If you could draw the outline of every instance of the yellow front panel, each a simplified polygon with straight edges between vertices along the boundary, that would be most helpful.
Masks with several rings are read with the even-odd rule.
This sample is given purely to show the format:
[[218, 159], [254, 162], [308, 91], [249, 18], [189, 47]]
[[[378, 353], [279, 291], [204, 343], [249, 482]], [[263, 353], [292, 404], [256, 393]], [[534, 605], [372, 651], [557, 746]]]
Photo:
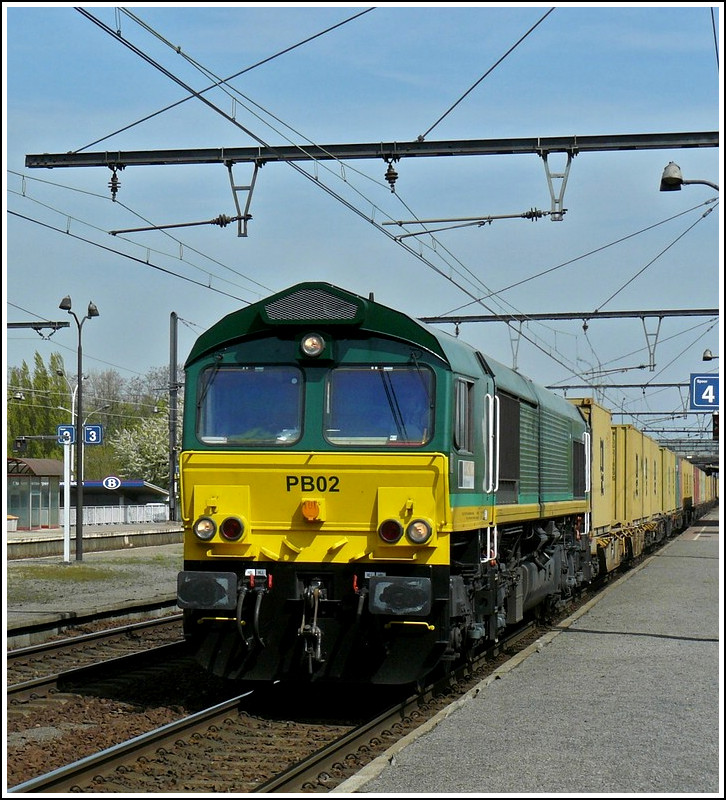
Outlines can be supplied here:
[[[192, 451], [182, 453], [180, 460], [182, 517], [185, 525], [185, 560], [237, 557], [263, 561], [294, 561], [316, 563], [374, 562], [379, 559], [390, 559], [419, 564], [448, 564], [451, 515], [448, 500], [448, 462], [441, 454], [353, 454], [296, 452], [248, 453]], [[412, 546], [404, 536], [397, 544], [383, 544], [376, 531], [381, 521], [394, 518], [404, 527], [414, 519], [424, 519], [433, 527], [433, 537], [424, 545]], [[223, 541], [218, 532], [210, 542], [200, 542], [189, 530], [199, 515], [209, 516], [219, 525], [226, 516], [240, 517], [245, 526], [245, 535], [239, 543]]]

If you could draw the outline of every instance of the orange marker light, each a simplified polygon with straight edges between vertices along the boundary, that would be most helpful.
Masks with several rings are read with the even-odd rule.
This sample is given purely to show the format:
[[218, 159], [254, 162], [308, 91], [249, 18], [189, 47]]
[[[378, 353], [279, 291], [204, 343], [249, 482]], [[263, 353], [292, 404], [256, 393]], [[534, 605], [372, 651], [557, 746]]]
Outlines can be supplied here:
[[320, 513], [320, 509], [319, 502], [315, 500], [307, 500], [302, 502], [302, 513], [306, 520], [310, 522], [318, 520]]

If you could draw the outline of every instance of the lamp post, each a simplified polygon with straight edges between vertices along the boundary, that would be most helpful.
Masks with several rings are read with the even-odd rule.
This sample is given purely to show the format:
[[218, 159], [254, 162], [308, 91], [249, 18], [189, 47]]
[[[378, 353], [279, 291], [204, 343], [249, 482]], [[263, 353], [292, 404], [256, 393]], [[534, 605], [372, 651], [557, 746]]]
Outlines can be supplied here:
[[705, 363], [705, 361], [710, 361], [718, 358], [720, 356], [716, 355], [713, 355], [710, 349], [706, 349], [703, 354], [702, 359]]
[[[76, 423], [76, 397], [80, 380], [82, 380], [82, 376], [79, 376], [75, 387], [68, 378], [63, 369], [56, 370], [56, 374], [64, 378], [68, 386], [71, 393], [71, 411], [58, 405], [58, 408], [71, 414], [71, 424], [75, 429]], [[74, 446], [70, 445], [71, 468], [73, 471], [73, 460]], [[72, 472], [71, 479], [75, 477]]]
[[682, 185], [701, 184], [706, 185], [720, 192], [718, 185], [710, 181], [697, 179], [685, 180], [682, 175], [680, 167], [672, 161], [665, 168], [662, 175], [660, 185], [660, 191], [677, 191], [681, 190]]
[[[82, 327], [86, 320], [100, 315], [97, 308], [91, 301], [89, 303], [86, 315], [81, 319], [72, 310], [72, 304], [70, 296], [64, 296], [58, 307], [73, 316], [78, 329], [77, 366], [78, 375], [77, 390], [76, 421], [80, 421], [82, 417], [82, 377], [83, 373], [82, 350]], [[80, 426], [76, 424], [76, 482], [77, 486], [76, 511], [76, 561], [82, 561], [83, 507], [83, 438], [82, 431], [77, 430]]]

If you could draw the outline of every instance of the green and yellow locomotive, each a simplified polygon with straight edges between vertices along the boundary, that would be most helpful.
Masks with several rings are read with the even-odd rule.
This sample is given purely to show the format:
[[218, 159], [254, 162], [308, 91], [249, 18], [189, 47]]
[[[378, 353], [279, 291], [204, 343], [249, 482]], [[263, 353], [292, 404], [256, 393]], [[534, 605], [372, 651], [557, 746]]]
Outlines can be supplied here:
[[590, 429], [578, 407], [490, 359], [458, 339], [375, 302], [326, 283], [302, 283], [225, 317], [197, 339], [186, 363], [183, 445], [180, 460], [181, 505], [185, 530], [184, 569], [178, 577], [178, 603], [185, 613], [185, 630], [203, 664], [216, 675], [254, 680], [317, 680], [395, 684], [419, 681], [443, 664], [460, 660], [536, 609], [556, 603], [593, 578], [589, 524]]

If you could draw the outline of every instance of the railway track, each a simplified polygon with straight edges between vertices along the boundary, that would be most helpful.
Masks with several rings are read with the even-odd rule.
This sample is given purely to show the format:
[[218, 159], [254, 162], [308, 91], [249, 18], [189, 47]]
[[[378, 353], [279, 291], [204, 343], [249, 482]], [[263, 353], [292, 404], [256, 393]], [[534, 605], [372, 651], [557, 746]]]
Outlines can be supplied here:
[[15, 649], [27, 649], [25, 645], [36, 646], [32, 643], [42, 644], [56, 636], [65, 634], [70, 637], [74, 631], [89, 627], [95, 627], [104, 623], [109, 627], [119, 624], [129, 624], [135, 621], [143, 621], [153, 618], [163, 617], [178, 610], [175, 597], [140, 603], [128, 604], [118, 608], [110, 608], [100, 612], [74, 614], [63, 618], [53, 615], [47, 620], [36, 621], [31, 624], [8, 628], [6, 638], [6, 646], [9, 651]]
[[394, 702], [370, 715], [362, 710], [377, 707], [363, 698], [357, 708], [351, 698], [351, 716], [364, 715], [363, 721], [331, 721], [333, 707], [341, 708], [340, 702], [329, 701], [331, 708], [320, 707], [317, 714], [329, 721], [309, 720], [315, 708], [298, 708], [297, 716], [279, 715], [277, 709], [291, 710], [287, 689], [273, 687], [245, 693], [11, 788], [11, 792], [184, 792], [199, 791], [265, 793], [286, 792], [328, 792], [412, 730], [427, 721], [476, 683], [488, 665], [489, 671], [535, 635], [531, 626], [481, 659], [411, 697], [398, 696]]
[[[151, 730], [148, 723], [139, 735], [116, 741], [73, 763], [65, 762], [59, 768], [17, 784], [12, 792], [101, 791], [124, 792], [226, 791], [231, 792], [329, 792], [407, 734], [466, 693], [515, 654], [541, 636], [546, 627], [519, 631], [516, 640], [504, 641], [478, 661], [448, 675], [443, 682], [412, 698], [399, 697], [389, 707], [367, 714], [364, 719], [335, 719], [336, 702], [329, 701], [303, 716], [294, 716], [295, 705], [305, 693], [298, 691], [283, 703], [267, 690], [240, 694], [187, 715], [175, 714], [173, 719]], [[86, 676], [81, 668], [70, 683], [80, 687], [79, 693], [88, 692]], [[207, 675], [197, 676], [194, 692], [199, 693], [211, 679]], [[337, 709], [348, 708], [355, 695], [351, 693], [339, 699]], [[574, 610], [569, 604], [558, 619], [549, 619], [550, 628]], [[594, 587], [580, 598], [579, 603], [586, 603], [599, 591]]]
[[183, 641], [182, 615], [175, 615], [101, 630], [31, 646], [9, 650], [6, 655], [6, 693], [8, 697], [19, 695], [22, 691], [55, 683], [61, 674], [146, 650], [150, 646]]

